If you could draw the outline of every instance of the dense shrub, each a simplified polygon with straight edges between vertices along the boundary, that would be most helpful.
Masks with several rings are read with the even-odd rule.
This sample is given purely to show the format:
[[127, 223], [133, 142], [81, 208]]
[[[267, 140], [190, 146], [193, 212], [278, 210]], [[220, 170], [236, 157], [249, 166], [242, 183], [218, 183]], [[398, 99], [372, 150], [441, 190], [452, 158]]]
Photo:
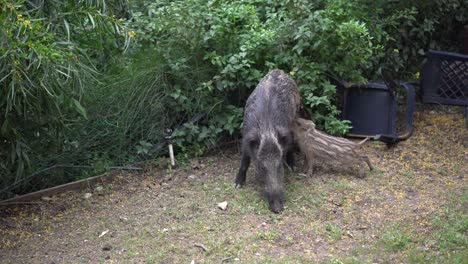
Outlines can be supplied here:
[[376, 61], [376, 67], [387, 71], [397, 79], [418, 78], [413, 75], [421, 70], [425, 52], [429, 49], [446, 50], [460, 53], [462, 42], [460, 38], [460, 32], [468, 22], [468, 14], [465, 0], [441, 0], [389, 1], [358, 0], [356, 5], [349, 5], [355, 7], [360, 6], [364, 7], [365, 12], [364, 16], [376, 39], [385, 49], [385, 55]]
[[[344, 133], [347, 128], [346, 123], [337, 119], [338, 112], [333, 101], [335, 87], [328, 82], [325, 72], [329, 71], [353, 81], [364, 81], [363, 70], [372, 66], [370, 60], [381, 48], [373, 44], [372, 39], [365, 24], [346, 10], [346, 6], [326, 1], [257, 1], [253, 0], [235, 1], [211, 1], [191, 0], [189, 1], [175, 1], [168, 4], [164, 1], [155, 1], [145, 6], [143, 12], [136, 12], [129, 26], [133, 28], [139, 45], [148, 52], [160, 53], [168, 65], [171, 77], [171, 85], [175, 88], [174, 99], [179, 101], [175, 110], [186, 112], [195, 109], [212, 112], [208, 135], [218, 137], [219, 128], [233, 132], [232, 128], [239, 128], [239, 123], [224, 127], [217, 116], [224, 114], [228, 117], [234, 113], [238, 114], [245, 101], [246, 97], [264, 75], [273, 68], [280, 68], [292, 74], [300, 85], [304, 104], [312, 111], [314, 120], [333, 133]], [[193, 85], [182, 85], [178, 82], [193, 74], [193, 72], [204, 72], [191, 78]], [[182, 132], [186, 141], [190, 139]], [[188, 109], [180, 109], [181, 105]]]
[[[446, 18], [446, 14], [454, 14], [461, 6], [461, 1], [452, 1], [447, 7], [436, 1], [438, 9], [433, 10], [423, 2], [401, 3], [397, 1], [371, 1], [367, 0], [351, 1], [253, 0], [227, 1], [189, 0], [185, 1], [162, 1], [140, 2], [134, 9], [132, 19], [127, 22], [133, 37], [131, 58], [122, 75], [127, 80], [130, 69], [138, 69], [143, 65], [144, 70], [133, 70], [131, 90], [149, 89], [165, 98], [159, 104], [170, 110], [160, 114], [158, 125], [146, 131], [140, 125], [134, 126], [128, 118], [126, 124], [127, 132], [124, 152], [128, 152], [136, 143], [136, 152], [149, 147], [161, 137], [162, 127], [170, 127], [181, 123], [200, 112], [209, 113], [206, 122], [199, 124], [190, 124], [175, 133], [177, 144], [184, 154], [189, 148], [197, 153], [218, 141], [221, 135], [238, 135], [245, 100], [260, 78], [272, 68], [280, 68], [290, 73], [299, 82], [304, 104], [312, 117], [321, 128], [336, 134], [344, 133], [348, 128], [347, 123], [338, 118], [339, 113], [335, 100], [336, 87], [329, 83], [327, 72], [348, 81], [362, 82], [369, 78], [378, 78], [381, 70], [389, 71], [399, 77], [409, 77], [417, 71], [422, 57], [413, 55], [421, 50], [432, 46], [425, 42], [434, 37], [435, 30], [425, 25], [429, 23], [436, 24], [441, 22], [462, 23], [467, 20], [459, 16], [451, 20]], [[141, 124], [155, 122], [156, 110], [151, 115], [137, 115]], [[406, 45], [407, 37], [401, 33], [405, 27], [414, 39], [413, 45]], [[161, 80], [143, 86], [139, 83], [154, 79], [154, 75]], [[447, 48], [441, 37], [435, 43]], [[126, 116], [126, 110], [121, 109], [121, 116]], [[416, 21], [426, 21], [420, 26]], [[142, 109], [131, 110], [136, 114]], [[421, 34], [428, 37], [419, 38]], [[132, 133], [138, 130], [142, 133]]]

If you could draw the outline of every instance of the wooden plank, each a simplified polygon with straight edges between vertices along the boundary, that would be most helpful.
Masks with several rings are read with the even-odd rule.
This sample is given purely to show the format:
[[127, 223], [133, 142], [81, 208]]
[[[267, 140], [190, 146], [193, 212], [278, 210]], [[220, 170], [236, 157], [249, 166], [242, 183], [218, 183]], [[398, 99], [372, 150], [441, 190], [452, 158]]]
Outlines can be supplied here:
[[[109, 181], [118, 173], [108, 172], [101, 175], [96, 176], [85, 179], [64, 184], [46, 189], [34, 192], [20, 196], [15, 197], [1, 201], [0, 202], [0, 206], [4, 206], [12, 204], [29, 202], [35, 199], [45, 196], [50, 196], [61, 192], [80, 189], [87, 187], [89, 187], [93, 184], [100, 181], [103, 182]], [[135, 169], [141, 169], [139, 168], [132, 168]]]

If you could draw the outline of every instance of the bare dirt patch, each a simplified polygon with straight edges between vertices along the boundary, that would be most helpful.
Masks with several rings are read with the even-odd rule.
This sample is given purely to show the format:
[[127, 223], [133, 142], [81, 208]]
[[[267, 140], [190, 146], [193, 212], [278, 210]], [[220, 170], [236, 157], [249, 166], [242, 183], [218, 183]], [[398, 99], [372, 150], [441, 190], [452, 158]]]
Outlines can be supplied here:
[[[240, 190], [233, 189], [233, 182], [239, 158], [237, 149], [220, 152], [204, 158], [196, 159], [176, 170], [149, 168], [142, 174], [120, 173], [113, 183], [78, 192], [69, 192], [54, 196], [51, 200], [0, 208], [0, 263], [115, 262], [185, 263], [214, 262], [302, 262], [367, 263], [423, 262], [436, 259], [440, 262], [452, 262], [467, 255], [467, 210], [468, 134], [461, 108], [431, 107], [415, 113], [415, 134], [409, 139], [390, 149], [380, 142], [369, 142], [363, 146], [363, 152], [368, 154], [376, 170], [361, 180], [349, 172], [329, 169], [325, 165], [310, 178], [297, 172], [287, 174], [285, 211], [279, 215], [271, 213], [262, 199], [254, 182], [253, 168], [249, 170], [246, 186]], [[224, 201], [228, 202], [227, 210], [219, 210], [217, 204]], [[92, 193], [91, 198], [84, 198], [85, 193]], [[453, 232], [453, 237], [442, 236]]]

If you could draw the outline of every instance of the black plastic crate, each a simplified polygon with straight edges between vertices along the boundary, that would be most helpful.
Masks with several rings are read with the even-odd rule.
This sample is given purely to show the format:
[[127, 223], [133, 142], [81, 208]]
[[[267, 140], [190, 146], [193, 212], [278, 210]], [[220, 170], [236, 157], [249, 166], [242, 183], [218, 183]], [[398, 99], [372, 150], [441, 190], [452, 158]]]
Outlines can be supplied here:
[[468, 106], [468, 56], [466, 55], [456, 53], [430, 50], [426, 54], [427, 60], [423, 68], [421, 84], [422, 99], [424, 103], [433, 103]]

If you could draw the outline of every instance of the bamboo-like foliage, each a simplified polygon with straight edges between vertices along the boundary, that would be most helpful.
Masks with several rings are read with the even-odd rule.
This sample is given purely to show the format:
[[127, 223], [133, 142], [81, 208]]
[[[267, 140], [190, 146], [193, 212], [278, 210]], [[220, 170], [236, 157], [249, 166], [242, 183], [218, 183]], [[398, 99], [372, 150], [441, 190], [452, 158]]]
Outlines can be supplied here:
[[0, 23], [2, 27], [0, 35], [0, 191], [4, 187], [21, 181], [27, 171], [31, 169], [31, 159], [35, 158], [35, 150], [40, 148], [42, 153], [59, 146], [61, 142], [61, 136], [67, 124], [81, 118], [86, 118], [87, 114], [80, 102], [84, 85], [98, 73], [97, 67], [110, 52], [115, 52], [118, 47], [123, 48], [128, 44], [126, 32], [121, 27], [117, 18], [113, 17], [104, 1], [48, 1], [0, 0]]

